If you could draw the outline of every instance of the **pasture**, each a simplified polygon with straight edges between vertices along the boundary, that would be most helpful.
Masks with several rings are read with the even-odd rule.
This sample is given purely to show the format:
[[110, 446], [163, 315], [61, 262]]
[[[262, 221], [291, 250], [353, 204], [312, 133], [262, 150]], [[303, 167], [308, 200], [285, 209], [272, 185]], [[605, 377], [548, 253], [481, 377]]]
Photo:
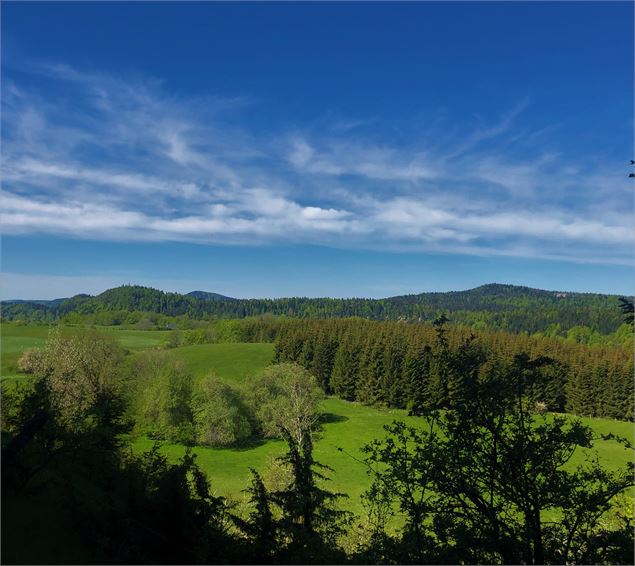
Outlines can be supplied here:
[[[52, 327], [40, 325], [22, 325], [3, 323], [1, 329], [1, 337], [0, 344], [1, 360], [0, 371], [2, 378], [21, 376], [17, 367], [17, 361], [23, 352], [29, 348], [40, 347], [44, 345]], [[159, 347], [170, 331], [148, 331], [129, 329], [124, 329], [116, 327], [97, 327], [96, 330], [115, 337], [123, 347], [134, 351], [148, 348]], [[85, 331], [85, 327], [59, 327], [61, 332], [69, 335]]]
[[[369, 484], [366, 467], [359, 461], [362, 457], [361, 448], [367, 443], [384, 435], [384, 426], [398, 419], [413, 425], [421, 424], [421, 419], [408, 416], [404, 410], [371, 407], [331, 397], [322, 402], [323, 421], [315, 446], [316, 460], [331, 467], [329, 489], [348, 494], [350, 499], [345, 505], [357, 514], [363, 512], [360, 497]], [[264, 473], [275, 458], [284, 452], [286, 446], [282, 441], [268, 440], [241, 447], [229, 448], [197, 447], [193, 449], [199, 464], [206, 472], [216, 493], [230, 498], [240, 503], [245, 497], [242, 491], [248, 485], [250, 476], [249, 467]], [[273, 352], [272, 344], [209, 344], [177, 348], [172, 351], [184, 360], [197, 377], [212, 372], [234, 386], [248, 387], [249, 379], [260, 371], [270, 362]], [[611, 468], [619, 468], [632, 457], [628, 450], [614, 441], [598, 440], [595, 446], [603, 463]], [[601, 419], [581, 418], [583, 422], [592, 427], [598, 435], [612, 433], [635, 441], [635, 432], [631, 423]], [[162, 449], [166, 455], [175, 460], [184, 454], [186, 448], [177, 444], [162, 443]], [[134, 440], [135, 450], [147, 450], [154, 442], [146, 438]], [[586, 455], [582, 450], [574, 455], [572, 465], [583, 463]]]
[[[322, 404], [324, 421], [318, 435], [314, 453], [316, 460], [331, 467], [329, 489], [350, 495], [345, 507], [356, 513], [363, 513], [360, 497], [369, 484], [366, 467], [358, 460], [362, 458], [361, 448], [367, 443], [384, 435], [383, 427], [398, 419], [413, 425], [421, 424], [421, 418], [407, 416], [404, 410], [374, 408], [334, 398], [327, 398]], [[234, 448], [219, 448], [197, 447], [193, 449], [199, 464], [206, 472], [216, 493], [230, 498], [240, 503], [245, 499], [242, 490], [249, 484], [250, 466], [264, 474], [274, 458], [284, 453], [285, 445], [282, 441], [268, 440], [250, 446]], [[613, 441], [597, 440], [596, 446], [602, 463], [613, 470], [622, 466], [633, 457], [627, 449]], [[595, 432], [605, 434], [609, 432], [626, 437], [633, 441], [634, 433], [632, 424], [623, 422], [582, 418], [583, 422], [593, 428]], [[184, 446], [164, 443], [161, 448], [168, 457], [175, 460], [186, 452]], [[138, 439], [133, 442], [135, 450], [148, 450], [154, 442], [147, 439]], [[584, 451], [578, 451], [570, 464], [576, 465], [584, 462], [585, 456]]]

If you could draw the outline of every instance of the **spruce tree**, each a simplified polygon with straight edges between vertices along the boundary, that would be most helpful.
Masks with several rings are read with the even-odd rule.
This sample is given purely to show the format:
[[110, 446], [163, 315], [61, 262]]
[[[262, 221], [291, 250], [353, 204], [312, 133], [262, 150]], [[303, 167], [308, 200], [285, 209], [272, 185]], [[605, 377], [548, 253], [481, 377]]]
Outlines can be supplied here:
[[331, 380], [331, 386], [335, 394], [344, 399], [353, 401], [356, 397], [356, 383], [358, 375], [360, 362], [360, 348], [354, 341], [349, 333], [340, 344], [335, 356]]
[[384, 348], [381, 336], [370, 343], [367, 348], [364, 366], [359, 385], [357, 395], [358, 399], [366, 404], [372, 405], [377, 404], [385, 400], [382, 384], [385, 369], [384, 364]]
[[236, 516], [232, 517], [237, 526], [246, 536], [251, 545], [250, 549], [253, 563], [270, 564], [275, 561], [279, 548], [278, 525], [271, 508], [270, 496], [259, 474], [251, 467], [251, 486], [243, 491], [249, 494], [252, 509], [247, 520]]
[[450, 360], [450, 352], [446, 324], [448, 319], [443, 315], [436, 319], [433, 324], [436, 332], [436, 342], [431, 365], [430, 377], [426, 393], [428, 408], [433, 409], [441, 408], [447, 405], [448, 401], [448, 375]]
[[427, 345], [423, 347], [417, 344], [411, 344], [408, 349], [404, 361], [403, 378], [404, 382], [406, 402], [409, 412], [414, 415], [420, 415], [424, 413], [425, 409], [428, 405], [428, 398], [427, 396], [432, 354], [431, 348]]
[[331, 375], [333, 368], [335, 356], [337, 348], [337, 342], [329, 337], [325, 332], [321, 332], [318, 336], [314, 347], [313, 360], [310, 367], [319, 384], [327, 394], [332, 392], [330, 384]]
[[283, 537], [286, 542], [281, 555], [283, 562], [309, 562], [322, 563], [336, 560], [337, 550], [336, 544], [338, 537], [342, 535], [351, 521], [351, 513], [337, 508], [336, 504], [339, 499], [347, 497], [345, 494], [328, 491], [318, 485], [320, 481], [328, 481], [327, 477], [316, 469], [332, 471], [329, 467], [315, 461], [313, 457], [313, 444], [310, 430], [303, 435], [300, 441], [283, 428], [282, 433], [288, 445], [288, 452], [278, 460], [290, 468], [292, 476], [290, 484], [285, 488], [271, 493], [271, 500], [281, 509], [281, 518], [278, 524]]
[[404, 386], [402, 378], [403, 365], [405, 353], [403, 343], [403, 337], [399, 334], [393, 334], [387, 342], [384, 351], [384, 372], [381, 381], [381, 386], [384, 398], [390, 406], [401, 408], [405, 407], [404, 392]]

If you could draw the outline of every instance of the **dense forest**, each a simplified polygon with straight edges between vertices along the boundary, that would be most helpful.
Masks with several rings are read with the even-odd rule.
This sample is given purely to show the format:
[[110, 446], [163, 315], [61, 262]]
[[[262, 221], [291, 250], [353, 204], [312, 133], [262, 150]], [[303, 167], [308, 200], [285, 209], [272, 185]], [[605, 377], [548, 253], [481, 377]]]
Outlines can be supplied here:
[[[626, 324], [631, 341], [624, 345], [590, 345], [546, 336], [531, 336], [491, 330], [476, 330], [443, 322], [440, 328], [438, 324], [371, 321], [359, 318], [333, 319], [293, 319], [273, 317], [255, 317], [236, 320], [220, 320], [194, 329], [172, 332], [166, 343], [166, 347], [210, 343], [233, 342], [275, 342], [276, 360], [296, 362], [313, 373], [326, 393], [331, 393], [346, 399], [407, 409], [414, 402], [427, 398], [430, 407], [444, 404], [455, 385], [451, 373], [446, 375], [430, 361], [440, 353], [438, 335], [442, 330], [449, 357], [464, 356], [477, 351], [490, 360], [482, 371], [490, 371], [494, 362], [503, 364], [523, 352], [548, 362], [548, 370], [543, 371], [544, 382], [538, 381], [527, 385], [531, 400], [548, 411], [567, 412], [583, 416], [604, 417], [628, 420], [633, 419], [633, 360], [632, 325]], [[444, 386], [441, 380], [450, 380]]]
[[571, 331], [587, 341], [618, 331], [622, 323], [617, 296], [596, 294], [555, 292], [508, 285], [491, 284], [466, 291], [409, 295], [380, 299], [353, 298], [349, 299], [317, 298], [235, 299], [216, 294], [197, 291], [185, 295], [136, 286], [124, 286], [108, 290], [98, 296], [78, 295], [68, 299], [45, 302], [3, 302], [2, 307], [3, 320], [47, 323], [62, 321], [69, 323], [124, 324], [144, 317], [129, 318], [130, 313], [145, 313], [145, 318], [160, 315], [166, 324], [175, 323], [169, 318], [184, 317], [190, 320], [208, 320], [222, 318], [239, 318], [269, 314], [296, 318], [326, 318], [359, 317], [376, 320], [432, 321], [443, 314], [451, 318], [453, 323], [466, 325], [476, 329], [495, 329], [518, 333], [544, 333], [550, 336], [566, 336]]
[[[460, 327], [445, 327], [443, 320], [435, 325], [415, 325], [391, 322], [375, 322], [358, 319], [310, 320], [290, 322], [279, 329], [276, 344], [276, 360], [293, 361], [307, 368], [314, 374], [325, 391], [347, 399], [402, 408], [410, 408], [415, 405], [431, 408], [440, 408], [465, 395], [462, 372], [452, 370], [453, 364], [463, 368], [467, 359], [487, 360], [478, 371], [487, 373], [504, 371], [514, 357], [523, 353], [544, 361], [545, 365], [540, 377], [527, 383], [527, 394], [530, 402], [546, 411], [567, 412], [583, 416], [606, 417], [627, 420], [633, 418], [633, 352], [631, 348], [615, 347], [590, 347], [547, 338], [538, 338], [493, 331], [473, 331]], [[451, 363], [442, 367], [434, 364], [442, 352]]]

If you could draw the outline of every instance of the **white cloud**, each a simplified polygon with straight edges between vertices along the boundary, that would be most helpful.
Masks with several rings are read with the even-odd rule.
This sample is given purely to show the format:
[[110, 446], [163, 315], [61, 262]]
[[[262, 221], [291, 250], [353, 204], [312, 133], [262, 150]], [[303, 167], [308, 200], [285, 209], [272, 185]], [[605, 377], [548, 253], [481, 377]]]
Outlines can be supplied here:
[[345, 175], [354, 175], [375, 180], [392, 181], [416, 181], [435, 178], [440, 174], [432, 163], [428, 162], [425, 153], [415, 154], [398, 151], [392, 148], [356, 144], [330, 140], [326, 142], [327, 148], [319, 152], [305, 140], [296, 138], [292, 143], [286, 159], [299, 170], [311, 174], [340, 176]]
[[536, 133], [515, 131], [515, 121], [528, 102], [521, 103], [491, 126], [482, 122], [477, 128], [437, 145], [433, 131], [422, 138], [398, 143], [364, 137], [356, 127], [324, 127], [324, 132], [278, 132], [260, 138], [222, 118], [246, 103], [242, 98], [186, 100], [168, 96], [158, 81], [139, 79], [130, 80], [81, 72], [61, 64], [39, 67], [49, 80], [65, 82], [76, 94], [72, 107], [63, 97], [41, 98], [10, 82], [3, 105], [3, 192], [1, 218], [3, 232], [15, 234], [44, 233], [95, 239], [143, 241], [185, 241], [222, 244], [265, 244], [269, 242], [300, 242], [347, 247], [547, 257], [577, 261], [602, 260], [619, 264], [632, 256], [632, 201], [624, 196], [630, 188], [606, 164], [569, 162], [555, 149], [528, 147], [524, 153], [510, 152], [509, 146], [535, 142]]

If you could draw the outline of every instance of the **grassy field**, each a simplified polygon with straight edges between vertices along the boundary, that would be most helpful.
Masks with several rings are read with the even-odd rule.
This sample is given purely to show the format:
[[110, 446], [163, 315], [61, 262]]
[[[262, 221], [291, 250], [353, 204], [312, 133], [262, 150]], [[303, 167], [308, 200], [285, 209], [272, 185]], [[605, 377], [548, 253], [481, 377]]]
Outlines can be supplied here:
[[[315, 456], [318, 461], [333, 468], [329, 488], [349, 494], [350, 501], [346, 506], [358, 514], [362, 512], [360, 497], [369, 482], [364, 465], [356, 460], [362, 457], [361, 447], [372, 440], [384, 436], [383, 426], [391, 423], [395, 420], [402, 420], [410, 424], [421, 424], [421, 419], [407, 416], [405, 411], [372, 408], [334, 398], [327, 398], [322, 405], [322, 409], [327, 415], [316, 443]], [[284, 452], [285, 446], [282, 441], [268, 441], [246, 448], [225, 448], [221, 449], [198, 447], [194, 449], [199, 464], [207, 473], [217, 494], [227, 496], [241, 502], [245, 496], [240, 491], [247, 486], [250, 477], [249, 468], [252, 467], [261, 472], [265, 471], [273, 459]], [[628, 450], [615, 442], [599, 440], [596, 444], [601, 460], [607, 467], [615, 469], [621, 467], [633, 456]], [[628, 423], [598, 419], [581, 419], [599, 433], [612, 432], [626, 437], [633, 441], [633, 426]], [[175, 460], [184, 454], [185, 448], [179, 445], [163, 444], [163, 452]], [[153, 443], [146, 439], [134, 440], [134, 449], [139, 450], [149, 449]], [[585, 456], [582, 450], [574, 455], [572, 465], [583, 463]]]
[[[325, 420], [316, 443], [315, 456], [318, 461], [333, 468], [329, 488], [349, 494], [349, 508], [358, 514], [362, 512], [360, 496], [367, 487], [369, 482], [364, 465], [358, 461], [362, 456], [361, 447], [372, 440], [384, 436], [383, 427], [399, 419], [411, 424], [421, 423], [420, 419], [408, 416], [404, 410], [374, 408], [329, 397], [322, 404]], [[248, 447], [220, 449], [201, 447], [194, 448], [199, 464], [207, 473], [216, 492], [240, 502], [244, 500], [243, 490], [249, 482], [250, 466], [261, 472], [266, 470], [275, 457], [283, 453], [286, 447], [282, 441], [264, 441]], [[232, 384], [247, 385], [249, 380], [270, 362], [273, 352], [272, 344], [212, 344], [176, 348], [173, 352], [183, 358], [196, 375], [203, 376], [211, 371]], [[619, 468], [632, 457], [628, 450], [615, 442], [599, 440], [595, 446], [606, 467]], [[583, 423], [592, 427], [598, 434], [612, 433], [635, 440], [635, 431], [631, 423], [600, 419], [583, 419]], [[185, 448], [179, 445], [164, 444], [162, 449], [172, 460], [184, 455]], [[149, 449], [154, 442], [146, 439], [138, 439], [133, 442], [135, 450]], [[572, 466], [584, 462], [585, 454], [580, 451], [574, 455]]]
[[[17, 360], [26, 349], [44, 346], [51, 327], [38, 325], [19, 325], [2, 323], [0, 344], [1, 358], [0, 371], [3, 378], [20, 376], [17, 366]], [[122, 329], [115, 327], [99, 327], [98, 331], [115, 337], [123, 347], [132, 350], [137, 350], [159, 346], [165, 339], [170, 331], [149, 331]], [[62, 334], [73, 334], [85, 331], [83, 327], [60, 327]]]
[[[323, 402], [322, 409], [325, 414], [325, 421], [316, 443], [315, 452], [316, 459], [332, 468], [330, 488], [349, 494], [350, 500], [346, 506], [358, 514], [362, 512], [360, 496], [369, 484], [364, 465], [355, 460], [361, 457], [360, 448], [368, 442], [383, 435], [383, 426], [397, 419], [414, 424], [421, 421], [406, 415], [405, 411], [373, 408], [329, 397]], [[273, 459], [284, 452], [285, 446], [282, 441], [264, 441], [247, 447], [218, 449], [199, 447], [194, 449], [200, 465], [207, 473], [216, 492], [241, 502], [245, 496], [240, 492], [248, 485], [250, 467], [264, 472]], [[172, 350], [173, 354], [182, 357], [196, 376], [203, 376], [212, 372], [234, 385], [248, 386], [249, 379], [260, 372], [273, 358], [273, 344], [208, 344], [182, 347]], [[48, 331], [47, 327], [4, 325], [2, 337], [2, 363], [3, 373], [15, 363], [22, 350], [44, 344]], [[159, 345], [165, 338], [165, 332], [126, 330], [108, 328], [99, 330], [115, 335], [124, 346], [134, 351]], [[600, 440], [595, 444], [604, 465], [613, 468], [620, 467], [633, 456], [616, 442]], [[614, 433], [634, 440], [635, 432], [631, 423], [597, 419], [581, 419], [599, 434]], [[164, 444], [162, 449], [173, 460], [184, 454], [185, 447], [178, 445]], [[143, 438], [133, 440], [133, 448], [138, 451], [150, 448], [153, 442]], [[581, 451], [575, 454], [573, 464], [581, 463], [586, 455]], [[77, 328], [68, 328], [65, 332], [78, 332]]]
[[213, 373], [232, 384], [243, 384], [251, 377], [258, 373], [271, 362], [273, 355], [273, 343], [221, 343], [186, 346], [173, 349], [172, 352], [182, 358], [197, 378]]

